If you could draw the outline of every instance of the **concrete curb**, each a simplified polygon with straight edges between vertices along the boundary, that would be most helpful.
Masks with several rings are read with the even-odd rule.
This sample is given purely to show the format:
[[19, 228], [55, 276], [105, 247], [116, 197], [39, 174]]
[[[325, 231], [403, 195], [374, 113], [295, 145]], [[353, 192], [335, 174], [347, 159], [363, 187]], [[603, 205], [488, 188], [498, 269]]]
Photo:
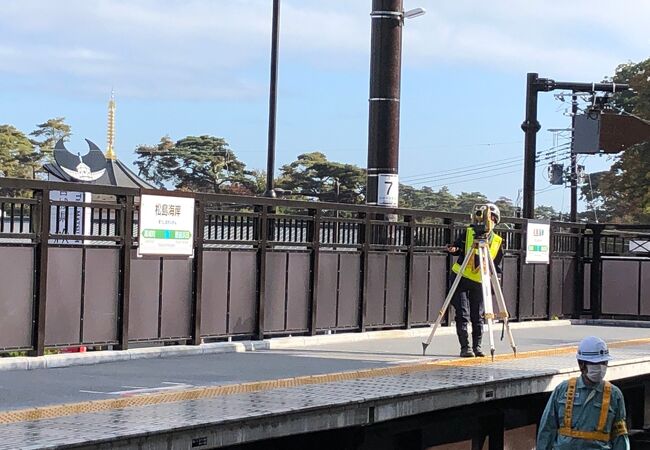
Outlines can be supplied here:
[[[263, 350], [299, 348], [316, 345], [359, 342], [370, 340], [421, 337], [428, 335], [431, 327], [423, 327], [404, 330], [391, 330], [373, 331], [361, 333], [349, 333], [275, 338], [257, 341], [223, 342], [202, 344], [198, 346], [189, 346], [185, 345], [171, 346], [138, 348], [121, 351], [105, 351], [48, 355], [37, 357], [14, 357], [0, 358], [0, 371], [27, 370], [58, 368], [132, 360], [224, 353], [245, 352]], [[511, 324], [512, 329], [521, 329], [542, 327], [568, 326], [579, 321], [561, 320], [554, 321], [538, 321], [515, 323]], [[455, 335], [455, 327], [442, 327], [438, 330], [437, 335]]]

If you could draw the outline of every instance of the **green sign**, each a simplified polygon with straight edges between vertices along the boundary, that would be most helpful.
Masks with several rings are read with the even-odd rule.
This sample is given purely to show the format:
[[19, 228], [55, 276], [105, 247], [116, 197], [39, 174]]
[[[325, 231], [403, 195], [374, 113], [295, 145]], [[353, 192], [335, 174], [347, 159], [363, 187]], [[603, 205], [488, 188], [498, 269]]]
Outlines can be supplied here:
[[184, 230], [177, 230], [155, 229], [145, 229], [142, 233], [143, 238], [160, 239], [181, 239], [186, 240], [191, 238], [191, 232]]

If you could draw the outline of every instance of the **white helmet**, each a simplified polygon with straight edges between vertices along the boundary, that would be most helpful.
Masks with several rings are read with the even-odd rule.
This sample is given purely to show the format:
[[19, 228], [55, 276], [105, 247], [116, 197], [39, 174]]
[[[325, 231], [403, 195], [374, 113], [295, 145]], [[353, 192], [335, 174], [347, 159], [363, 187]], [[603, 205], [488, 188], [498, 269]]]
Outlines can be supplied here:
[[610, 360], [609, 351], [606, 343], [598, 337], [591, 336], [585, 338], [580, 342], [577, 353], [577, 360], [596, 364], [606, 362]]

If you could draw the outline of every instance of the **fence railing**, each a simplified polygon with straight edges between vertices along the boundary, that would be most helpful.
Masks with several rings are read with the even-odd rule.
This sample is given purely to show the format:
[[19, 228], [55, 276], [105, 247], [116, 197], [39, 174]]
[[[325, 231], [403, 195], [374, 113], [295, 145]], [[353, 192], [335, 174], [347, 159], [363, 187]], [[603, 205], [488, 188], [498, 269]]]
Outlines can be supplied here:
[[[0, 350], [26, 350], [38, 355], [46, 349], [79, 345], [103, 345], [124, 349], [132, 342], [198, 342], [213, 340], [425, 326], [435, 320], [448, 287], [451, 261], [443, 248], [464, 232], [469, 217], [464, 214], [238, 196], [157, 191], [24, 180], [0, 179], [0, 212]], [[600, 235], [599, 249], [620, 248], [616, 233], [603, 230], [597, 236], [591, 226], [553, 222], [551, 265], [525, 265], [525, 220], [505, 217], [497, 230], [504, 240], [503, 287], [509, 312], [514, 320], [543, 319], [597, 311], [588, 288], [595, 280], [585, 281], [593, 266], [593, 240]], [[192, 258], [137, 256], [139, 200], [142, 193], [191, 197], [195, 200], [194, 254]]]

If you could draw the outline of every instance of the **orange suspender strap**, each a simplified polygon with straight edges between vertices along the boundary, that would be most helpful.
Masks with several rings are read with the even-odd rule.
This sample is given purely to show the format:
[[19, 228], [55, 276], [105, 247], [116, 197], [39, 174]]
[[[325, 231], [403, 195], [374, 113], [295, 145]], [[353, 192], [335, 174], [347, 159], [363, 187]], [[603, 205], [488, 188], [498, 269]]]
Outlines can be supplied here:
[[611, 400], [611, 383], [606, 381], [604, 387], [603, 398], [597, 430], [593, 431], [584, 431], [572, 429], [572, 419], [573, 405], [577, 381], [577, 378], [573, 378], [568, 381], [567, 389], [563, 425], [559, 430], [559, 434], [574, 438], [589, 440], [594, 440], [610, 442], [610, 435], [604, 431], [606, 424], [609, 407]]
[[609, 408], [611, 400], [611, 395], [612, 387], [610, 382], [606, 381], [604, 383], [603, 398], [602, 403], [599, 420], [597, 428], [597, 431], [604, 432], [606, 424]]

